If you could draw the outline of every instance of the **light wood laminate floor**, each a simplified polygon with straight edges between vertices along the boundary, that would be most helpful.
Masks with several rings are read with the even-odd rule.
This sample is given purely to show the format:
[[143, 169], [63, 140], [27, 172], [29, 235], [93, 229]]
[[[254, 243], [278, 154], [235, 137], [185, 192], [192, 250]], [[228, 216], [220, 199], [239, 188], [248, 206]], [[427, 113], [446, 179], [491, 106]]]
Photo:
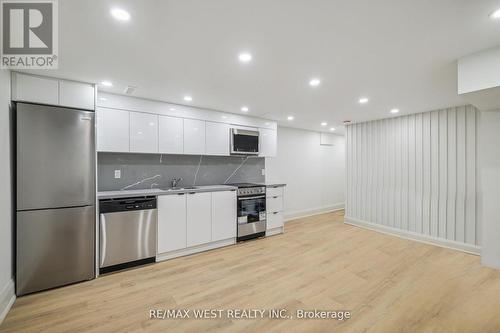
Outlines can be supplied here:
[[[107, 276], [91, 281], [19, 298], [0, 328], [0, 332], [227, 332], [401, 332], [500, 332], [500, 271], [481, 267], [478, 256], [406, 240], [343, 224], [343, 212], [336, 212], [293, 221], [286, 224], [285, 234], [156, 264]], [[151, 308], [174, 309], [255, 309], [286, 308], [293, 315], [297, 309], [351, 310], [353, 318], [342, 322], [331, 320], [280, 320], [274, 319], [252, 320], [232, 320], [227, 318], [215, 320], [151, 320], [148, 313]]]

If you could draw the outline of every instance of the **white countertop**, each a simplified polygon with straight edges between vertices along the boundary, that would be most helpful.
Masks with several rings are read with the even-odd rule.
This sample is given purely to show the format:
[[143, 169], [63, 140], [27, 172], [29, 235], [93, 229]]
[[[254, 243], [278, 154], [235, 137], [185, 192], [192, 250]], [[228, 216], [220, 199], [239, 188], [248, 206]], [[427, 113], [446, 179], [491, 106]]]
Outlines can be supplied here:
[[286, 183], [274, 182], [266, 182], [262, 183], [258, 183], [260, 184], [267, 187], [285, 187], [286, 185]]
[[205, 186], [196, 186], [193, 188], [182, 188], [174, 190], [149, 189], [133, 190], [109, 191], [98, 191], [98, 199], [105, 199], [120, 198], [129, 197], [148, 196], [167, 195], [183, 193], [189, 193], [225, 191], [236, 190], [237, 188], [233, 186], [223, 185], [209, 185]]

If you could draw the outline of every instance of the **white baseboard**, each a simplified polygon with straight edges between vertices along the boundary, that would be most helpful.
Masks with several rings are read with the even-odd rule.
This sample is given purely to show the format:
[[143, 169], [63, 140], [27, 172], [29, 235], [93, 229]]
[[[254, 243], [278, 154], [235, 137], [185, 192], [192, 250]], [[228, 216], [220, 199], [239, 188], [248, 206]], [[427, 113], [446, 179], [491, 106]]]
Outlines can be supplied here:
[[285, 222], [301, 218], [317, 215], [331, 212], [341, 210], [343, 210], [345, 206], [345, 202], [340, 202], [342, 203], [337, 203], [333, 205], [326, 206], [303, 210], [298, 211], [286, 212], [285, 210], [284, 219]]
[[417, 241], [423, 243], [429, 244], [460, 251], [476, 255], [480, 255], [481, 249], [479, 246], [467, 244], [435, 237], [414, 232], [395, 228], [349, 217], [345, 215], [344, 223], [382, 233], [400, 237], [401, 238]]
[[14, 303], [16, 298], [15, 293], [15, 287], [14, 282], [11, 278], [0, 292], [0, 324], [2, 323]]
[[219, 241], [209, 243], [178, 250], [173, 251], [165, 253], [159, 254], [156, 257], [156, 262], [158, 262], [175, 258], [189, 255], [206, 251], [218, 248], [236, 244], [236, 238], [230, 238], [230, 239]]

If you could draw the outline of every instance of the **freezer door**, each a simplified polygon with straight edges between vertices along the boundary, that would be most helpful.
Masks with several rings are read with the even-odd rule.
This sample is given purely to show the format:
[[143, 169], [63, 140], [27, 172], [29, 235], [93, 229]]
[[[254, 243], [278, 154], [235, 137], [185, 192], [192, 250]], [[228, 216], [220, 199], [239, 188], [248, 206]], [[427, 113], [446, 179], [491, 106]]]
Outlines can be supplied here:
[[17, 210], [22, 210], [52, 208], [93, 205], [95, 192], [94, 186], [95, 166], [94, 131], [94, 113], [72, 109], [18, 103], [16, 116], [17, 128]]
[[94, 249], [95, 211], [93, 206], [47, 210], [25, 211], [17, 213], [17, 259], [16, 292], [17, 296], [94, 278]]

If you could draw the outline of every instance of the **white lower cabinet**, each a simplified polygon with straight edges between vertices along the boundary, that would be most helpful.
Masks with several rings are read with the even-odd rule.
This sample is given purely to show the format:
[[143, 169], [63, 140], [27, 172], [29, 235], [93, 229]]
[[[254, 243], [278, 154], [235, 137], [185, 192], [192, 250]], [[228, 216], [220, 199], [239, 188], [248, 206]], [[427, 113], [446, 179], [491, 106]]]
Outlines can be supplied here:
[[284, 223], [283, 222], [283, 217], [282, 212], [275, 212], [271, 213], [268, 213], [267, 216], [267, 229], [273, 229], [283, 227]]
[[282, 233], [284, 232], [284, 221], [283, 217], [284, 203], [284, 186], [274, 186], [266, 188], [266, 211], [267, 213], [266, 218], [267, 222], [266, 231], [266, 236], [270, 236]]
[[237, 229], [237, 203], [236, 190], [231, 191], [212, 192], [212, 241], [218, 241], [236, 237]]
[[208, 192], [204, 192], [200, 193], [191, 193], [187, 194], [187, 246], [189, 247], [199, 245], [210, 242], [212, 229], [211, 220], [211, 199], [212, 193]]
[[237, 214], [236, 190], [205, 192], [163, 195], [158, 195], [158, 227], [157, 250], [157, 261], [165, 260], [177, 257], [233, 244], [236, 240]]
[[167, 195], [159, 196], [157, 201], [158, 205], [158, 235], [157, 250], [159, 254], [186, 248], [187, 244], [187, 236], [186, 195], [182, 194], [183, 195]]

